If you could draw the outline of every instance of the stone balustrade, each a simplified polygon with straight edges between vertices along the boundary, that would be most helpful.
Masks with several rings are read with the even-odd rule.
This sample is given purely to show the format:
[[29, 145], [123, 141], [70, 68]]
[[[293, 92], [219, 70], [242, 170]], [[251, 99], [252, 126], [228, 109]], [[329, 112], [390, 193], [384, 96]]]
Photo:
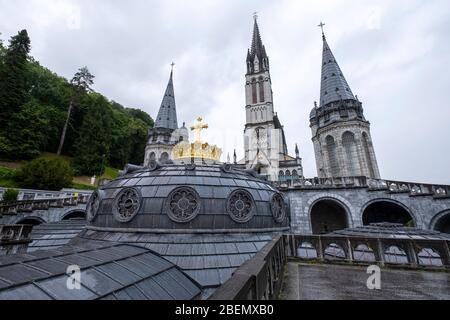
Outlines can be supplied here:
[[215, 291], [209, 300], [257, 300], [276, 299], [280, 291], [284, 267], [289, 259], [294, 259], [305, 262], [333, 263], [357, 265], [379, 265], [383, 267], [394, 267], [419, 269], [450, 270], [450, 240], [405, 239], [365, 237], [352, 237], [328, 235], [324, 236], [304, 235], [280, 235], [267, 245], [256, 255], [236, 270], [228, 281]]
[[31, 242], [30, 234], [32, 230], [32, 225], [0, 225], [0, 246], [20, 243]]
[[446, 185], [441, 185], [418, 183], [396, 181], [375, 179], [370, 179], [366, 177], [345, 177], [341, 178], [324, 178], [302, 179], [279, 182], [274, 183], [275, 186], [281, 189], [305, 189], [309, 190], [320, 189], [331, 189], [354, 188], [366, 188], [370, 191], [377, 191], [384, 190], [390, 193], [406, 193], [412, 196], [432, 196], [437, 199], [450, 197], [450, 186]]
[[68, 206], [76, 206], [79, 204], [86, 204], [90, 196], [84, 195], [80, 195], [77, 197], [59, 198], [53, 199], [31, 200], [27, 200], [11, 202], [0, 202], [0, 218], [4, 215], [16, 215], [22, 212], [32, 212], [35, 210], [47, 210], [50, 208], [62, 208]]

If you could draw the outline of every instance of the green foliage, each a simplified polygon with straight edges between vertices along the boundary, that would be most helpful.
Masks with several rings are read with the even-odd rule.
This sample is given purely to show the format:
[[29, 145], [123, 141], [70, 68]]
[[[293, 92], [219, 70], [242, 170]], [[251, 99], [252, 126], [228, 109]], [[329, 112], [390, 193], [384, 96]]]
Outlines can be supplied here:
[[29, 84], [27, 80], [27, 62], [30, 49], [30, 40], [26, 30], [22, 30], [15, 36], [11, 38], [9, 46], [2, 57], [2, 66], [0, 69], [0, 129], [5, 129], [13, 113], [18, 112], [21, 106], [27, 101], [29, 89]]
[[[71, 81], [59, 76], [42, 66], [29, 55], [30, 43], [27, 33], [24, 29], [11, 39], [8, 46], [0, 44], [0, 159], [18, 160], [35, 158], [44, 152], [57, 153], [66, 119], [69, 119], [62, 151], [62, 155], [75, 157], [77, 171], [81, 174], [99, 174], [104, 166], [122, 167], [127, 163], [141, 164], [143, 160], [148, 128], [153, 126], [153, 119], [146, 113], [138, 109], [127, 108], [113, 101], [109, 101], [98, 93], [93, 93], [91, 88], [94, 77], [86, 67], [79, 69]], [[71, 100], [74, 108], [68, 118], [68, 111]]]
[[113, 118], [113, 114], [108, 102], [102, 95], [93, 93], [90, 96], [92, 103], [83, 121], [80, 131], [79, 139], [76, 143], [76, 153], [74, 161], [74, 167], [77, 174], [88, 175], [101, 175], [106, 165], [106, 161], [110, 151], [111, 143], [111, 129]]
[[49, 190], [59, 190], [65, 187], [69, 187], [72, 185], [73, 173], [71, 166], [67, 161], [61, 158], [48, 159], [46, 158], [39, 158], [26, 163], [17, 173], [17, 178], [21, 186], [27, 188], [31, 188]]
[[15, 170], [3, 167], [0, 167], [0, 179], [15, 179], [16, 175], [16, 171]]
[[16, 172], [15, 170], [3, 167], [0, 167], [0, 186], [10, 188], [17, 188], [18, 186], [17, 182], [15, 181], [16, 177]]
[[18, 190], [9, 188], [9, 189], [6, 190], [3, 196], [3, 201], [6, 202], [12, 202], [17, 201], [18, 195], [19, 195], [19, 191]]

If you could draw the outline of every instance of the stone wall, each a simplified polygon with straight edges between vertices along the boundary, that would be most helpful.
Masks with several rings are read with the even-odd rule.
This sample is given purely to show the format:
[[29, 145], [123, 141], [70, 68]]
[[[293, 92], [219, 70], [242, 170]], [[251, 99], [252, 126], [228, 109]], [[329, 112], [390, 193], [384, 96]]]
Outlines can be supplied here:
[[435, 224], [438, 219], [450, 213], [450, 197], [435, 198], [435, 196], [426, 194], [418, 195], [413, 195], [406, 193], [391, 192], [383, 190], [371, 190], [365, 187], [341, 188], [335, 188], [333, 186], [313, 189], [295, 188], [284, 190], [284, 193], [289, 200], [291, 212], [291, 227], [293, 233], [302, 234], [311, 234], [312, 230], [310, 217], [312, 208], [316, 203], [322, 200], [330, 200], [336, 202], [346, 210], [349, 227], [357, 227], [363, 225], [362, 217], [365, 209], [371, 204], [380, 201], [384, 201], [394, 203], [406, 209], [413, 219], [416, 227], [422, 229], [434, 229]]

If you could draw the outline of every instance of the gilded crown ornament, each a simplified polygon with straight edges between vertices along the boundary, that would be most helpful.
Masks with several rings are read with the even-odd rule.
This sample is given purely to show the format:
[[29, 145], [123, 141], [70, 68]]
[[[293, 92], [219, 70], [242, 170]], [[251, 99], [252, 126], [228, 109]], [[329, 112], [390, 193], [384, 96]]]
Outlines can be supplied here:
[[221, 149], [215, 145], [210, 145], [206, 142], [203, 142], [201, 138], [201, 131], [209, 128], [208, 124], [204, 122], [202, 117], [198, 117], [197, 123], [191, 126], [191, 130], [195, 132], [195, 141], [191, 143], [184, 141], [177, 144], [173, 149], [173, 158], [176, 159], [195, 158], [207, 160], [220, 161], [222, 153]]

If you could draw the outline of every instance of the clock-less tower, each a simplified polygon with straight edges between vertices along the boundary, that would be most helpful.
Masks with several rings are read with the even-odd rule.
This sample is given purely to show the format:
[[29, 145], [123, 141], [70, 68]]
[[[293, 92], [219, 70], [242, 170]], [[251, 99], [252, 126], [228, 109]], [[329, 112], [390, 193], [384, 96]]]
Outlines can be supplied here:
[[247, 68], [245, 89], [246, 95], [246, 122], [244, 134], [245, 164], [246, 168], [255, 168], [262, 175], [267, 176], [270, 181], [278, 181], [280, 175], [284, 177], [286, 171], [298, 179], [303, 178], [301, 160], [298, 154], [295, 158], [288, 155], [287, 145], [283, 128], [277, 115], [274, 111], [272, 86], [270, 72], [269, 58], [262, 42], [256, 16], [255, 16], [252, 42], [251, 47], [248, 51], [246, 60]]

